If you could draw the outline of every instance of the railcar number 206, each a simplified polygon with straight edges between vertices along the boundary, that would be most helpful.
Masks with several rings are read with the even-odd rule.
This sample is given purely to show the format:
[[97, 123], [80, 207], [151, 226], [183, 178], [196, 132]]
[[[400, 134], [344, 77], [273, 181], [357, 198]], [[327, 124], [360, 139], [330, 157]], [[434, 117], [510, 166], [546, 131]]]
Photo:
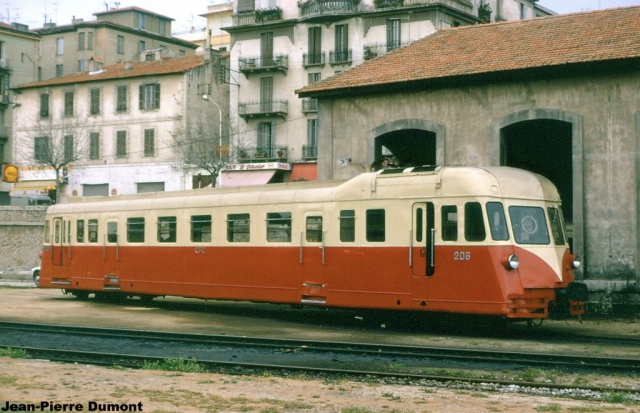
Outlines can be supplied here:
[[454, 254], [454, 260], [459, 261], [467, 261], [471, 260], [471, 252], [469, 251], [455, 251]]

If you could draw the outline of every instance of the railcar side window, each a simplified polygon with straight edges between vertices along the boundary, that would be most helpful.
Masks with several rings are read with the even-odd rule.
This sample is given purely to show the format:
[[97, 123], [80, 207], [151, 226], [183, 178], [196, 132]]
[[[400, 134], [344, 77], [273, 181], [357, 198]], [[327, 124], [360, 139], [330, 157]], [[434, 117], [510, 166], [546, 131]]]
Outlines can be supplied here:
[[532, 207], [510, 206], [509, 211], [513, 231], [516, 242], [520, 244], [549, 244], [550, 241], [543, 208], [537, 207]]
[[145, 240], [145, 217], [134, 217], [127, 219], [127, 242], [134, 243], [143, 243]]
[[48, 221], [45, 221], [44, 238], [44, 243], [46, 243], [48, 244], [52, 241], [50, 240], [51, 232], [50, 221], [46, 220]]
[[488, 202], [486, 205], [487, 214], [488, 214], [491, 233], [493, 240], [509, 240], [509, 236], [503, 207], [502, 203], [498, 202]]
[[78, 220], [76, 223], [76, 238], [78, 243], [84, 243], [85, 233], [85, 221], [83, 220]]
[[480, 203], [476, 202], [469, 202], [465, 204], [465, 239], [468, 241], [483, 241], [486, 237], [482, 207]]
[[458, 237], [458, 220], [457, 205], [444, 205], [441, 209], [442, 231], [442, 241], [457, 241]]
[[98, 241], [98, 220], [96, 219], [89, 219], [88, 222], [88, 241], [91, 243], [97, 243]]
[[211, 215], [196, 215], [191, 217], [191, 242], [211, 242], [211, 236], [212, 222]]
[[177, 222], [175, 216], [171, 216], [167, 217], [159, 217], [158, 220], [157, 240], [161, 243], [171, 243], [176, 242], [177, 230]]
[[118, 237], [117, 228], [117, 222], [110, 221], [112, 222], [107, 222], [107, 241], [110, 243], [117, 243], [118, 240], [117, 235]]
[[292, 220], [290, 212], [281, 212], [279, 213], [267, 213], [267, 218], [266, 222], [267, 228], [267, 242], [291, 242], [291, 228]]
[[227, 242], [250, 242], [250, 214], [245, 213], [243, 214], [228, 214], [227, 219]]
[[323, 218], [320, 216], [309, 216], [306, 220], [306, 238], [307, 242], [322, 242], [323, 238]]
[[381, 209], [377, 209], [373, 210], [366, 210], [366, 240], [369, 242], [384, 242], [386, 237], [385, 230], [385, 210]]
[[564, 245], [565, 241], [563, 227], [563, 219], [561, 210], [554, 208], [548, 208], [552, 234], [556, 245]]
[[355, 242], [355, 210], [341, 210], [340, 213], [340, 242]]

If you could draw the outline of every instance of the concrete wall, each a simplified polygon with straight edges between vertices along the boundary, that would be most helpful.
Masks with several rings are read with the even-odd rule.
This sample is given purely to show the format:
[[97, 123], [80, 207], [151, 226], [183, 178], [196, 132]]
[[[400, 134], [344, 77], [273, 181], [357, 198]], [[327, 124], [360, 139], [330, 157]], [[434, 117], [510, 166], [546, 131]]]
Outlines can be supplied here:
[[41, 251], [46, 207], [32, 207], [0, 206], [0, 270], [17, 269], [29, 269], [40, 264], [39, 253]]
[[[319, 100], [318, 179], [346, 179], [368, 170], [374, 161], [374, 141], [381, 133], [402, 129], [424, 129], [436, 134], [437, 164], [456, 165], [499, 165], [501, 128], [519, 121], [538, 119], [553, 119], [568, 122], [572, 125], [573, 211], [575, 251], [583, 257], [584, 266], [577, 276], [588, 281], [592, 290], [639, 290], [638, 250], [639, 246], [638, 192], [640, 124], [640, 100], [637, 93], [640, 87], [640, 77], [636, 72], [578, 76], [564, 79], [527, 80], [432, 90], [415, 90], [392, 93], [323, 99]], [[337, 165], [337, 159], [351, 158], [351, 162], [345, 166]]]

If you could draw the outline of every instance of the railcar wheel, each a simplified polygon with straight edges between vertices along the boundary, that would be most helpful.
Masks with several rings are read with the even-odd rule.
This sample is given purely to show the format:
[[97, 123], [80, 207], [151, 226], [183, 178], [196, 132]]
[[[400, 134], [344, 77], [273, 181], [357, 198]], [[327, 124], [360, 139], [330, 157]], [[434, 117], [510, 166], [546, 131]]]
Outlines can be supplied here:
[[36, 286], [40, 285], [39, 284], [40, 272], [40, 270], [37, 270], [33, 272], [33, 280]]
[[536, 327], [540, 327], [543, 323], [544, 319], [540, 318], [536, 318], [538, 319], [528, 319], [527, 322], [527, 326], [530, 328]]

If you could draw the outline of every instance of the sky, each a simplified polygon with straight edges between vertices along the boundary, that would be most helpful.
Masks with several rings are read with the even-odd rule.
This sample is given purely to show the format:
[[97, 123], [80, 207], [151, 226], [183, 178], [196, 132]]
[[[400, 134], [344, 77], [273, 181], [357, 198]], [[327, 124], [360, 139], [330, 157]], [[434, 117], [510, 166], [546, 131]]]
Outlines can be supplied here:
[[[82, 18], [86, 21], [95, 19], [92, 13], [106, 10], [107, 6], [120, 8], [136, 6], [145, 9], [173, 18], [172, 32], [176, 33], [188, 31], [192, 27], [200, 30], [206, 26], [205, 18], [198, 16], [205, 13], [212, 0], [180, 0], [176, 2], [168, 0], [0, 0], [0, 21], [7, 23], [16, 21], [28, 25], [31, 29], [42, 27], [46, 17], [47, 22], [51, 21], [61, 25], [70, 24], [73, 17]], [[640, 5], [640, 0], [539, 0], [538, 4], [559, 13], [567, 13], [608, 8]], [[225, 2], [225, 0], [214, 0], [218, 3]]]

